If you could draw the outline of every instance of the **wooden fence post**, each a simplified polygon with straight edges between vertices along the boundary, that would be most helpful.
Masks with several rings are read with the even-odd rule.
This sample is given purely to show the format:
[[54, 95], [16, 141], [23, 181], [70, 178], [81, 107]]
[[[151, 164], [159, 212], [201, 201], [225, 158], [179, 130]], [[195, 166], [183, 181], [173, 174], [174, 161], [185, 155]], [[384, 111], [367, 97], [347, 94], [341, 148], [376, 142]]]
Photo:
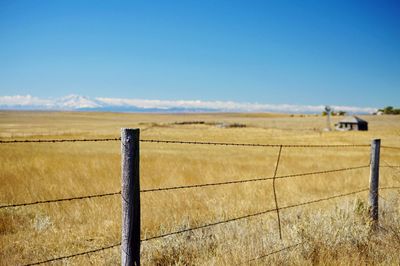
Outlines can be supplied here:
[[122, 188], [121, 192], [122, 200], [122, 226], [121, 249], [121, 266], [140, 266], [140, 194], [139, 171], [139, 142], [140, 130], [123, 128], [121, 131], [121, 144]]
[[379, 184], [379, 175], [380, 153], [380, 145], [381, 139], [373, 139], [371, 145], [371, 150], [370, 173], [370, 180], [369, 203], [370, 207], [369, 212], [373, 227], [375, 227], [378, 223], [378, 206]]

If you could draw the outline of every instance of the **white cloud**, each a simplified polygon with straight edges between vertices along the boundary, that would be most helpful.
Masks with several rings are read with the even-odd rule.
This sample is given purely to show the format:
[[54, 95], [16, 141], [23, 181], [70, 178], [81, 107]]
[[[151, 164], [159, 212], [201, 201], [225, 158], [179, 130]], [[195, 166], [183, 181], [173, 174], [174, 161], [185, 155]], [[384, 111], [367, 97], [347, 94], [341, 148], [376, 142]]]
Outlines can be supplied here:
[[16, 95], [14, 96], [0, 96], [0, 107], [12, 107], [17, 108], [19, 107], [43, 109], [68, 109], [91, 108], [100, 107], [100, 105], [93, 101], [85, 97], [77, 95], [69, 95], [61, 98], [55, 99], [50, 98], [46, 99], [30, 96], [32, 95]]
[[35, 106], [48, 107], [53, 105], [53, 101], [49, 99], [43, 99], [29, 95], [16, 95], [14, 96], [0, 96], [0, 107], [5, 106]]
[[[190, 101], [180, 100], [173, 101], [153, 100], [129, 99], [121, 98], [96, 98], [97, 101], [106, 105], [115, 106], [129, 106], [143, 108], [171, 109], [172, 108], [201, 109], [207, 109], [216, 111], [247, 112], [292, 112], [299, 113], [303, 112], [308, 113], [318, 113], [324, 110], [325, 105], [299, 105], [277, 104], [244, 103], [229, 101], [210, 101], [188, 100]], [[345, 111], [351, 113], [371, 113], [376, 111], [376, 108], [368, 107], [337, 106], [332, 106], [333, 109], [339, 111]]]
[[366, 107], [362, 108], [362, 107], [342, 106], [338, 106], [332, 105], [334, 106], [330, 106], [336, 111], [345, 111], [349, 113], [357, 113], [361, 112], [370, 113], [376, 112], [378, 109], [379, 108]]
[[[89, 109], [94, 108], [104, 108], [105, 110], [117, 107], [145, 109], [158, 109], [167, 111], [172, 109], [193, 110], [193, 111], [200, 110], [218, 111], [225, 112], [273, 112], [296, 113], [319, 113], [324, 109], [324, 105], [300, 105], [278, 104], [267, 104], [225, 101], [211, 101], [189, 100], [155, 100], [137, 99], [115, 98], [103, 98], [101, 97], [93, 99], [77, 95], [71, 95], [56, 99], [47, 98], [47, 99], [40, 98], [29, 95], [16, 95], [14, 96], [0, 96], [0, 109], [20, 108], [62, 110], [75, 110], [83, 108]], [[332, 106], [335, 111], [345, 111], [349, 113], [371, 113], [376, 111], [376, 108], [368, 107], [340, 106]]]

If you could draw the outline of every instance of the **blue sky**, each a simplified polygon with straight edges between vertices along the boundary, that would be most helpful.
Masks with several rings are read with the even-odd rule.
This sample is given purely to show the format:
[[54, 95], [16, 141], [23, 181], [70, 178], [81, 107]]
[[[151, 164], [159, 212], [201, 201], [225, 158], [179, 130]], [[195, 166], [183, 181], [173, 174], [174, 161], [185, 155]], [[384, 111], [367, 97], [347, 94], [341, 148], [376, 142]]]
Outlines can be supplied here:
[[316, 105], [325, 104], [380, 107], [386, 105], [398, 105], [400, 98], [400, 1], [394, 1], [223, 1], [90, 1], [84, 0], [52, 1], [36, 1], [0, 0], [0, 96], [21, 95], [29, 94], [38, 97], [60, 97], [71, 94], [93, 97], [175, 100], [227, 101], [278, 104]]

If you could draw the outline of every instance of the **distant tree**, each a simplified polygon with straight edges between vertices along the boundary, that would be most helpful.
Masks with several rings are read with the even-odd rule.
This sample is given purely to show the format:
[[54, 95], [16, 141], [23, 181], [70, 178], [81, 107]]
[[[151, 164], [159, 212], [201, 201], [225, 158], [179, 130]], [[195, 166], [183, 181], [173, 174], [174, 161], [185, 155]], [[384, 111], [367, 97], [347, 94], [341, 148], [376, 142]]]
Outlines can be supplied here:
[[384, 108], [384, 113], [387, 114], [392, 114], [393, 112], [393, 108], [394, 110], [393, 106], [388, 106]]
[[336, 113], [340, 116], [342, 116], [346, 115], [346, 112], [345, 111], [339, 111]]
[[379, 109], [378, 111], [383, 113], [384, 114], [396, 114], [396, 115], [400, 114], [400, 110], [399, 108], [395, 108], [392, 106], [389, 106], [385, 107], [383, 109]]
[[[335, 116], [340, 115], [339, 113], [332, 111], [329, 112], [331, 116]], [[326, 111], [322, 111], [321, 115], [322, 113], [322, 116], [327, 116], [328, 112]]]

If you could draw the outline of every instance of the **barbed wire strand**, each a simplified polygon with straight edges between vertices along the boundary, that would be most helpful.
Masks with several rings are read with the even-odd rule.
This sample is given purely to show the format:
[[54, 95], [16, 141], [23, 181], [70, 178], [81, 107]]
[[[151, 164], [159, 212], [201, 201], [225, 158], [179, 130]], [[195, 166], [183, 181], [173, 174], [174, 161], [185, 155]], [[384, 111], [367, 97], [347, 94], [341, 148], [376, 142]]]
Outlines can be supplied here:
[[[371, 145], [363, 144], [333, 144], [329, 145], [323, 144], [266, 144], [244, 143], [215, 142], [193, 141], [164, 140], [148, 139], [141, 139], [140, 142], [156, 143], [173, 144], [181, 144], [204, 145], [210, 145], [233, 146], [238, 146], [261, 147], [278, 147], [282, 145], [284, 147], [302, 147], [317, 148], [352, 147], [368, 147]], [[0, 144], [25, 143], [46, 143], [69, 142], [85, 142], [118, 141], [122, 138], [100, 138], [98, 139], [53, 139], [17, 140], [0, 140]], [[390, 148], [395, 148], [394, 146]]]
[[120, 190], [119, 192], [115, 192], [109, 193], [99, 194], [83, 196], [74, 197], [66, 198], [55, 199], [49, 200], [38, 201], [26, 203], [21, 203], [5, 205], [0, 206], [0, 209], [7, 208], [12, 208], [24, 206], [35, 205], [40, 204], [51, 203], [67, 201], [78, 200], [96, 198], [110, 196], [117, 195], [121, 194]]
[[292, 244], [294, 245], [287, 246], [283, 248], [266, 254], [258, 256], [247, 261], [242, 264], [247, 264], [257, 260], [265, 258], [274, 254], [275, 254], [291, 249], [303, 244], [305, 243], [301, 242], [300, 243]]
[[249, 218], [262, 215], [268, 213], [275, 211], [276, 211], [275, 207], [274, 209], [270, 209], [255, 213], [242, 216], [233, 218], [227, 220], [219, 221], [199, 226], [185, 229], [168, 233], [167, 233], [160, 235], [146, 238], [141, 240], [141, 242], [162, 238], [170, 236], [187, 232], [200, 229], [218, 225], [227, 223], [240, 220]]
[[[234, 218], [222, 221], [220, 221], [200, 226], [186, 229], [169, 233], [147, 238], [140, 241], [142, 242], [162, 238], [169, 236], [178, 234], [199, 229], [217, 225], [231, 222], [257, 216], [271, 212], [275, 211], [277, 209], [270, 209], [260, 212], [256, 213]], [[55, 258], [50, 259], [43, 261], [27, 264], [25, 266], [37, 265], [51, 262], [89, 254], [116, 247], [122, 244], [120, 243], [113, 245], [96, 249], [74, 254]], [[329, 197], [311, 201], [305, 202], [298, 204], [286, 206], [279, 208], [282, 210], [291, 208], [301, 206], [332, 199], [346, 196], [370, 190], [368, 189], [362, 189], [360, 190], [351, 192], [337, 195]], [[270, 254], [266, 254], [265, 256], [272, 255]], [[262, 258], [261, 256], [256, 259]]]
[[[215, 186], [231, 184], [254, 182], [270, 180], [274, 180], [274, 177], [262, 177], [260, 178], [248, 179], [231, 181], [211, 183], [198, 184], [190, 185], [175, 186], [171, 187], [158, 188], [144, 189], [139, 192], [143, 193], [163, 191], [183, 189], [197, 188], [202, 187]], [[359, 166], [343, 168], [328, 170], [302, 173], [285, 175], [280, 176], [276, 176], [275, 179], [280, 179], [296, 177], [321, 174], [326, 174], [336, 172], [346, 171], [360, 169], [369, 167], [369, 165], [363, 165]]]
[[[370, 189], [364, 189], [315, 200], [287, 206], [279, 208], [277, 200], [275, 185], [275, 180], [279, 178], [283, 178], [308, 175], [342, 171], [353, 169], [364, 168], [365, 166], [338, 169], [316, 172], [297, 174], [282, 176], [276, 176], [277, 173], [282, 147], [358, 147], [369, 147], [369, 145], [351, 144], [323, 145], [291, 145], [269, 144], [234, 143], [212, 142], [186, 141], [156, 140], [140, 140], [141, 142], [164, 143], [184, 144], [207, 145], [242, 146], [271, 147], [279, 147], [279, 151], [275, 171], [273, 177], [234, 181], [186, 186], [153, 189], [143, 190], [142, 192], [169, 190], [181, 188], [189, 188], [238, 183], [258, 181], [272, 179], [273, 183], [274, 196], [276, 208], [260, 212], [213, 223], [169, 233], [144, 239], [140, 241], [147, 241], [199, 229], [253, 217], [268, 213], [276, 210], [277, 212], [280, 239], [282, 239], [279, 210], [287, 209], [310, 204], [350, 195], [367, 191]], [[122, 140], [119, 138], [104, 138], [102, 139], [61, 139], [27, 140], [0, 140], [0, 143], [46, 143], [69, 142], [94, 142], [117, 141]], [[0, 206], [0, 208], [7, 208], [47, 203], [102, 197], [121, 194], [121, 192], [108, 193], [76, 197], [32, 202], [28, 203], [14, 204]], [[44, 261], [27, 264], [25, 265], [37, 265], [65, 259], [89, 254], [113, 248], [120, 245], [121, 243], [113, 245], [83, 252], [74, 254], [51, 259]], [[250, 260], [251, 261], [257, 260], [297, 246], [302, 243], [300, 243], [260, 256]], [[379, 189], [400, 189], [400, 187], [383, 187]], [[400, 147], [381, 146], [383, 148], [396, 149], [400, 149]]]
[[279, 146], [288, 147], [303, 147], [318, 148], [322, 148], [327, 147], [325, 148], [334, 147], [368, 147], [371, 145], [363, 144], [334, 144], [330, 145], [320, 144], [268, 144], [243, 143], [238, 143], [220, 142], [216, 142], [194, 141], [189, 141], [167, 140], [145, 139], [142, 139], [139, 141], [144, 142], [153, 143], [176, 144], [180, 144], [203, 145], [207, 145], [234, 146], [239, 146], [262, 147], [281, 147]]
[[280, 218], [278, 202], [277, 197], [275, 182], [280, 160], [282, 150], [282, 146], [280, 146], [275, 167], [273, 179], [272, 185], [275, 205], [277, 215], [277, 219], [279, 232], [279, 237], [281, 241], [282, 239], [281, 222]]
[[369, 191], [369, 188], [364, 188], [366, 189], [361, 189], [359, 190], [341, 194], [336, 195], [324, 198], [322, 198], [306, 202], [290, 205], [283, 207], [280, 208], [280, 210], [283, 210], [292, 208], [306, 205], [316, 203], [333, 199], [343, 197], [360, 193], [364, 192]]
[[[267, 177], [265, 178], [260, 178], [243, 180], [214, 183], [198, 184], [194, 185], [182, 186], [148, 189], [142, 190], [139, 192], [143, 193], [152, 192], [173, 190], [182, 189], [186, 189], [200, 187], [215, 186], [228, 184], [232, 184], [252, 182], [268, 180], [273, 180], [275, 177]], [[58, 202], [75, 200], [86, 199], [101, 197], [116, 195], [121, 194], [121, 191], [116, 192], [101, 194], [83, 196], [67, 198], [56, 199], [39, 201], [24, 203], [20, 203], [5, 205], [0, 206], [0, 209], [5, 208], [11, 208], [25, 206], [40, 204]], [[276, 176], [275, 179], [279, 179], [292, 177], [322, 174], [359, 169], [370, 166], [366, 165], [365, 166], [361, 166], [345, 168], [329, 170], [314, 172], [295, 174], [280, 176]]]
[[384, 160], [382, 160], [387, 166], [388, 167], [395, 172], [393, 174], [392, 172], [392, 177], [394, 177], [397, 179], [394, 181], [399, 182], [400, 180], [400, 176], [396, 174], [400, 174], [400, 168], [395, 167], [391, 165], [387, 162]]
[[121, 243], [118, 243], [116, 244], [104, 247], [91, 250], [79, 253], [63, 256], [50, 259], [42, 261], [26, 264], [23, 266], [30, 266], [43, 264], [66, 259], [72, 258], [74, 257], [86, 255], [98, 252], [109, 249], [114, 248], [121, 245]]
[[384, 200], [385, 201], [387, 201], [386, 198], [385, 198], [379, 194], [378, 193], [378, 197]]
[[381, 146], [381, 148], [392, 149], [400, 150], [400, 147], [390, 146]]
[[0, 140], [0, 144], [5, 144], [24, 143], [50, 143], [69, 142], [101, 142], [114, 141], [118, 141], [122, 139], [120, 138], [101, 138], [97, 139], [46, 139], [26, 140]]
[[[223, 224], [231, 222], [258, 216], [272, 212], [276, 211], [276, 208], [272, 208], [274, 209], [269, 209], [259, 212], [238, 217], [233, 218], [226, 220], [211, 223], [195, 227], [193, 227], [181, 230], [163, 234], [156, 236], [149, 237], [141, 240], [141, 242], [162, 238], [191, 231], [209, 227], [221, 224]], [[362, 189], [348, 193], [340, 194], [328, 197], [301, 203], [299, 204], [291, 205], [278, 208], [281, 210], [292, 208], [305, 205], [311, 204], [328, 200], [347, 196], [367, 191], [369, 191], [369, 188], [365, 189]]]
[[399, 173], [400, 175], [400, 169], [398, 169], [398, 167], [391, 165], [387, 162], [385, 160], [381, 159], [383, 162], [384, 163], [387, 165], [385, 166]]
[[337, 169], [327, 170], [312, 172], [300, 173], [296, 174], [292, 174], [281, 176], [277, 176], [276, 179], [285, 178], [296, 177], [303, 176], [320, 174], [324, 174], [336, 172], [340, 172], [344, 171], [355, 170], [364, 168], [368, 168], [370, 167], [370, 163], [366, 165], [357, 166], [351, 167], [341, 168]]
[[385, 190], [396, 189], [400, 189], [400, 186], [389, 186], [387, 187], [380, 187], [379, 189]]

